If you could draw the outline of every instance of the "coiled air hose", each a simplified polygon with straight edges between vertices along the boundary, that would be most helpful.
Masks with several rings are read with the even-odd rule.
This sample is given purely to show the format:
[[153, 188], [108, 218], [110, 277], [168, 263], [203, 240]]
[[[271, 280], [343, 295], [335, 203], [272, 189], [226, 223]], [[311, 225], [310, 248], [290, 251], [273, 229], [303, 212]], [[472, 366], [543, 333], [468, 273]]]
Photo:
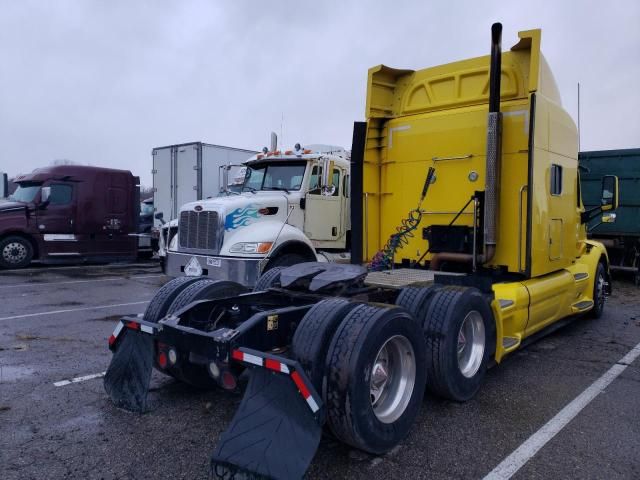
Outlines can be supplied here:
[[378, 271], [387, 270], [392, 268], [395, 254], [400, 248], [406, 246], [410, 239], [414, 237], [414, 232], [418, 227], [421, 222], [423, 214], [421, 207], [427, 193], [430, 184], [432, 183], [435, 172], [434, 167], [429, 167], [427, 176], [417, 208], [411, 210], [406, 218], [402, 219], [401, 225], [396, 228], [396, 233], [391, 235], [383, 248], [375, 254], [369, 266], [369, 271]]

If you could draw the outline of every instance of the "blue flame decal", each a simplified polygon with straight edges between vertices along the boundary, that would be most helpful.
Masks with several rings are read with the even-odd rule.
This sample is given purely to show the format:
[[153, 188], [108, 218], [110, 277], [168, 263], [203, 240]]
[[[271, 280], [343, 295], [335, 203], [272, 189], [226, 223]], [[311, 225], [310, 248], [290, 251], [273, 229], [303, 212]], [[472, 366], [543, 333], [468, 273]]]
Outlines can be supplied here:
[[259, 218], [258, 208], [254, 204], [250, 204], [246, 207], [236, 209], [225, 216], [225, 230], [227, 231], [232, 230], [249, 225], [249, 224], [253, 223], [253, 219]]

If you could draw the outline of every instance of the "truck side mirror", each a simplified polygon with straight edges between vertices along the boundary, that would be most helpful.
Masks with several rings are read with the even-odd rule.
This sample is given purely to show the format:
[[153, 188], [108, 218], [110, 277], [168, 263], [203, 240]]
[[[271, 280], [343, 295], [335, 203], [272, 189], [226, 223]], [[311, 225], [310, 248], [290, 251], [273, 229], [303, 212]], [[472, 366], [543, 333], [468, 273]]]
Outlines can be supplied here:
[[229, 183], [229, 171], [232, 165], [221, 165], [220, 168], [221, 173], [219, 176], [219, 181], [221, 184], [219, 187], [219, 191], [222, 193], [228, 193], [229, 189], [228, 187]]
[[601, 205], [602, 211], [606, 211], [613, 210], [617, 209], [618, 205], [618, 177], [613, 175], [605, 175], [602, 180]]
[[154, 218], [158, 220], [164, 225], [166, 223], [163, 219], [163, 212], [157, 212], [154, 216]]
[[322, 164], [322, 171], [321, 184], [322, 194], [329, 196], [333, 195], [335, 188], [332, 181], [333, 175], [334, 162], [328, 158], [324, 158]]
[[41, 189], [40, 202], [40, 206], [45, 208], [48, 204], [50, 199], [51, 192], [51, 188], [52, 187], [48, 186], [46, 187], [42, 187]]

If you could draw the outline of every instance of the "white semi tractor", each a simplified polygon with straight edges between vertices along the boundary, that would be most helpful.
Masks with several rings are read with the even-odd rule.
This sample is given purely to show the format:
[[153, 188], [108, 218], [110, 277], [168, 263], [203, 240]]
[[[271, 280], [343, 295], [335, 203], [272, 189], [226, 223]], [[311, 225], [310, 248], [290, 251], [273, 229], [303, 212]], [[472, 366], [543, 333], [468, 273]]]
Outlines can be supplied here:
[[221, 197], [187, 203], [180, 208], [178, 218], [163, 227], [160, 242], [160, 251], [166, 274], [173, 276], [203, 276], [215, 279], [233, 280], [247, 286], [254, 286], [260, 275], [274, 267], [288, 266], [307, 261], [349, 261], [350, 236], [349, 191], [350, 158], [348, 152], [339, 147], [323, 146], [303, 148], [298, 143], [294, 149], [286, 151], [264, 151], [245, 162], [246, 172], [240, 191]]

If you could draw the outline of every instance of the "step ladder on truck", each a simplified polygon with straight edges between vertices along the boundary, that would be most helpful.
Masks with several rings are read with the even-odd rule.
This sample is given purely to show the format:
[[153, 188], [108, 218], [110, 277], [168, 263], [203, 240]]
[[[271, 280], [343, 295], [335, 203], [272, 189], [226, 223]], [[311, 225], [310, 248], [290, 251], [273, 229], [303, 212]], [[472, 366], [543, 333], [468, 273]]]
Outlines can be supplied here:
[[[144, 412], [152, 367], [189, 384], [235, 390], [243, 372], [248, 372], [248, 383], [239, 409], [219, 439], [211, 458], [211, 473], [221, 479], [238, 474], [268, 478], [301, 478], [312, 460], [325, 427], [344, 443], [374, 454], [383, 454], [402, 442], [417, 417], [425, 389], [454, 401], [471, 400], [481, 386], [489, 363], [499, 362], [538, 332], [584, 312], [600, 317], [611, 285], [606, 250], [600, 243], [586, 240], [585, 217], [578, 190], [577, 133], [573, 121], [563, 109], [549, 68], [540, 51], [540, 30], [519, 32], [520, 41], [508, 52], [501, 53], [501, 24], [492, 26], [491, 55], [417, 71], [375, 67], [369, 70], [365, 121], [354, 125], [351, 173], [352, 265], [311, 262], [267, 271], [251, 292], [235, 282], [183, 277], [171, 281], [160, 290], [142, 317], [122, 318], [109, 342], [114, 354], [105, 378], [105, 388], [116, 406]], [[603, 178], [600, 214], [608, 215], [617, 205], [617, 178]]]

